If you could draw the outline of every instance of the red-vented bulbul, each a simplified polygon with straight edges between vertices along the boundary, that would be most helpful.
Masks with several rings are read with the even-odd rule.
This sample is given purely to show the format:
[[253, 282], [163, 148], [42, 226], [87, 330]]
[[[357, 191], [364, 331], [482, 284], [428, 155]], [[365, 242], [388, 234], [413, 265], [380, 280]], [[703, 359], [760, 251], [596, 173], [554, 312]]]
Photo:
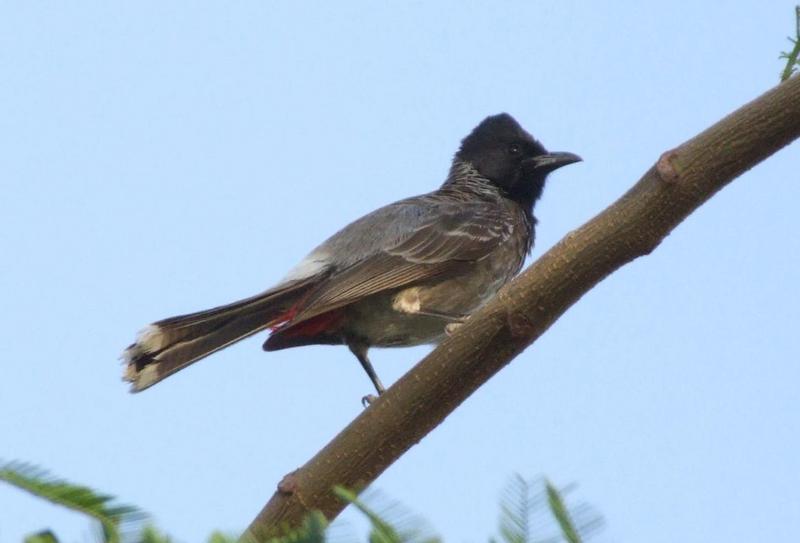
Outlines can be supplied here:
[[437, 342], [444, 337], [448, 324], [461, 322], [490, 298], [519, 271], [533, 244], [535, 219], [532, 212], [535, 201], [541, 196], [547, 175], [555, 169], [581, 160], [576, 154], [548, 152], [507, 113], [486, 118], [462, 142], [444, 184], [434, 192], [402, 200], [379, 209], [351, 223], [312, 251], [276, 286], [256, 296], [205, 311], [165, 319], [147, 326], [124, 352], [125, 376], [133, 392], [141, 391], [207, 355], [263, 330], [271, 329], [271, 334], [262, 347], [268, 351], [313, 344], [346, 344], [361, 363], [380, 395], [385, 390], [366, 356], [369, 347], [409, 346]]

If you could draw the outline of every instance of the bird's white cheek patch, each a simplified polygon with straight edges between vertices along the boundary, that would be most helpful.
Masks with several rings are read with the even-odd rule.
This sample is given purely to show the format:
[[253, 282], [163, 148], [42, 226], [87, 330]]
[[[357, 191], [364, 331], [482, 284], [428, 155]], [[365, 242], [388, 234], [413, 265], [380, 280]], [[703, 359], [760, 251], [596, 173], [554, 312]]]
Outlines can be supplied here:
[[392, 308], [400, 312], [412, 314], [418, 313], [421, 308], [420, 291], [420, 287], [413, 287], [402, 291], [395, 296], [392, 303]]

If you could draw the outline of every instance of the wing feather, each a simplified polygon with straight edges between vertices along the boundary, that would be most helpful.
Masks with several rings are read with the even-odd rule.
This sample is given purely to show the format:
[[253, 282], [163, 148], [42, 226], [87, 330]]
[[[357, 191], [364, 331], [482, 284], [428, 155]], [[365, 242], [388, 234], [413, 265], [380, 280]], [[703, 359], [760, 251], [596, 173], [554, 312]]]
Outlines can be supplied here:
[[[381, 226], [393, 234], [384, 239], [381, 247], [351, 264], [332, 271], [328, 279], [304, 301], [290, 326], [365, 298], [378, 292], [406, 287], [434, 277], [453, 276], [466, 272], [476, 261], [484, 258], [513, 234], [513, 222], [510, 214], [502, 212], [495, 202], [462, 203], [437, 204], [434, 210], [426, 209], [424, 213], [396, 214], [397, 220], [404, 220], [407, 224], [388, 223]], [[377, 234], [373, 232], [368, 234], [373, 241]], [[351, 236], [359, 233], [350, 231]], [[417, 220], [409, 221], [410, 216]]]

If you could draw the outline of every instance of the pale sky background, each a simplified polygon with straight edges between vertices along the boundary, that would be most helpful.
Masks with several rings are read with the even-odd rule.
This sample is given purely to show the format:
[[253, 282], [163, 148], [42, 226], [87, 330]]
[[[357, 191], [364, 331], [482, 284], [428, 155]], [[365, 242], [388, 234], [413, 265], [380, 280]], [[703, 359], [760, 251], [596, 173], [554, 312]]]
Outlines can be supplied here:
[[[264, 354], [261, 335], [216, 355], [139, 395], [127, 394], [117, 357], [144, 324], [160, 318], [214, 306], [261, 291], [278, 279], [308, 251], [343, 225], [378, 206], [438, 187], [461, 138], [486, 116], [507, 110], [550, 149], [577, 152], [586, 161], [554, 173], [539, 206], [535, 257], [622, 195], [663, 151], [680, 143], [776, 84], [793, 27], [793, 1], [706, 2], [333, 2], [323, 3], [3, 2], [0, 6], [0, 364], [0, 459], [30, 461], [64, 477], [107, 491], [152, 513], [158, 525], [184, 543], [202, 542], [214, 528], [236, 531], [248, 525], [283, 475], [304, 463], [358, 413], [371, 384], [345, 347], [315, 347]], [[798, 291], [800, 148], [795, 143], [738, 179], [677, 228], [654, 253], [615, 273], [577, 303], [545, 335], [376, 481], [374, 488], [424, 517], [449, 542], [483, 542], [496, 531], [499, 495], [513, 472], [579, 486], [571, 501], [590, 503], [608, 524], [597, 542], [788, 541], [800, 535], [800, 295]], [[84, 518], [0, 485], [0, 542], [19, 543], [24, 534], [50, 526], [67, 542], [87, 541], [91, 534]], [[373, 362], [385, 382], [393, 382], [425, 354], [427, 349], [374, 350]], [[342, 515], [355, 535], [364, 533], [357, 514]]]

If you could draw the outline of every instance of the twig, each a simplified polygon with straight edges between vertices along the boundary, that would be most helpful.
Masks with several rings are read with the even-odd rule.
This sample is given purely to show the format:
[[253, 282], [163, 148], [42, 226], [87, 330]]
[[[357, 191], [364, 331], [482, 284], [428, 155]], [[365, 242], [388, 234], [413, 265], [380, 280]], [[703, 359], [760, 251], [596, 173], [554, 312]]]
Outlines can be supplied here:
[[795, 7], [796, 23], [796, 34], [795, 38], [788, 38], [793, 44], [793, 48], [789, 53], [783, 52], [779, 58], [788, 60], [781, 76], [781, 81], [785, 81], [791, 77], [800, 64], [799, 60], [800, 54], [800, 5]]

